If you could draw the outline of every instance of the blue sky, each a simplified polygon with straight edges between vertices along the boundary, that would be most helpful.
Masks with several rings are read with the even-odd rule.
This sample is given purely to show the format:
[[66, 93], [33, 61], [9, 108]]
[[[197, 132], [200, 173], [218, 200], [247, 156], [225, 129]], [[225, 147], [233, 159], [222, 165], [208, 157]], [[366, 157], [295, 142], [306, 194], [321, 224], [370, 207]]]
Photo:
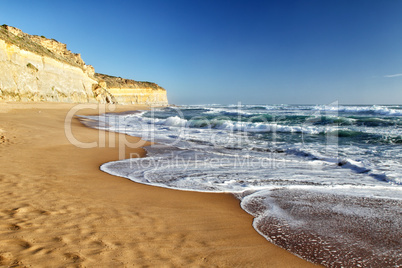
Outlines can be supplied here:
[[231, 103], [255, 103], [324, 104], [338, 101], [342, 104], [402, 104], [402, 74], [402, 50], [402, 1], [390, 0], [372, 0], [258, 1], [177, 1], [173, 0], [165, 1], [31, 1], [1, 0], [0, 23], [15, 26], [30, 34], [44, 35], [67, 44], [69, 49], [76, 53], [80, 53], [85, 62], [94, 66], [97, 72], [143, 81], [153, 81], [167, 89], [169, 101], [174, 104]]

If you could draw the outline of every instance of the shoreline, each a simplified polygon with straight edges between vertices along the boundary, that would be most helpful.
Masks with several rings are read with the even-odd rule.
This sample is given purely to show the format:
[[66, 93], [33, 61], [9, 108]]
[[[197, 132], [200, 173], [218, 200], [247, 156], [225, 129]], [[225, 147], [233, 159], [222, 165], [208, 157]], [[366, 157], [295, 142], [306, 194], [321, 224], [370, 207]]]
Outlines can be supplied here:
[[[191, 192], [174, 190], [135, 183], [127, 179], [110, 175], [99, 170], [101, 164], [119, 159], [117, 144], [122, 138], [135, 143], [141, 139], [107, 131], [104, 148], [83, 149], [70, 144], [64, 134], [64, 119], [69, 110], [77, 104], [53, 103], [0, 103], [0, 129], [5, 137], [5, 142], [0, 144], [0, 189], [1, 203], [0, 217], [2, 221], [0, 228], [0, 265], [41, 266], [100, 265], [105, 266], [191, 266], [242, 267], [247, 266], [264, 267], [311, 267], [316, 266], [272, 244], [254, 230], [252, 226], [253, 217], [242, 210], [237, 199], [232, 194]], [[76, 117], [72, 122], [72, 134], [82, 142], [96, 142], [101, 131], [84, 126]], [[144, 156], [144, 148], [128, 148], [125, 155], [126, 159], [133, 153]], [[145, 107], [127, 105], [118, 107], [114, 112], [124, 112]], [[82, 110], [78, 114], [97, 114], [92, 110]]]

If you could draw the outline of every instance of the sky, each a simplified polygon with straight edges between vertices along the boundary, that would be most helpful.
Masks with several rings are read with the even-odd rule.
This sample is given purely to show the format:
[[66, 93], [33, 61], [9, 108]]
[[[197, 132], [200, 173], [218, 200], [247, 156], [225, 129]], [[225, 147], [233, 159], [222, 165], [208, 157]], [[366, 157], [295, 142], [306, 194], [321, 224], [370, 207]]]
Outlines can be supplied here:
[[169, 102], [173, 104], [235, 104], [239, 102], [246, 104], [327, 104], [337, 101], [341, 104], [402, 104], [402, 1], [394, 0], [314, 0], [243, 1], [197, 0], [178, 1], [174, 0], [110, 1], [50, 1], [0, 0], [0, 23], [17, 27], [30, 34], [43, 35], [67, 44], [68, 49], [75, 53], [80, 53], [85, 62], [95, 67], [96, 72], [142, 81], [155, 82], [167, 90]]

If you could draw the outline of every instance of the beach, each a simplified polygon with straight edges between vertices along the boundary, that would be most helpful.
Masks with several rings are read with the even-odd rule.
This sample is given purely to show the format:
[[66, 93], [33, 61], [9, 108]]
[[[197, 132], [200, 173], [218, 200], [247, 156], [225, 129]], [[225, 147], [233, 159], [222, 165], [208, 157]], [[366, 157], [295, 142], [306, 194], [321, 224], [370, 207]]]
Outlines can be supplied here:
[[[140, 139], [117, 134], [106, 136], [105, 147], [80, 148], [71, 144], [65, 135], [65, 117], [74, 104], [52, 103], [0, 103], [0, 245], [0, 266], [65, 267], [255, 267], [309, 267], [313, 265], [270, 243], [252, 228], [253, 217], [241, 209], [238, 200], [230, 194], [201, 193], [173, 190], [139, 184], [126, 179], [110, 175], [99, 170], [99, 166], [107, 162], [119, 159], [118, 143], [121, 138], [136, 143]], [[98, 142], [99, 130], [87, 128], [75, 117], [71, 123], [73, 136], [81, 142]], [[145, 150], [141, 148], [126, 148], [124, 157], [129, 158], [131, 154], [145, 155]], [[144, 106], [116, 106], [115, 113], [145, 108]], [[88, 109], [77, 112], [84, 115], [97, 114], [97, 109]]]

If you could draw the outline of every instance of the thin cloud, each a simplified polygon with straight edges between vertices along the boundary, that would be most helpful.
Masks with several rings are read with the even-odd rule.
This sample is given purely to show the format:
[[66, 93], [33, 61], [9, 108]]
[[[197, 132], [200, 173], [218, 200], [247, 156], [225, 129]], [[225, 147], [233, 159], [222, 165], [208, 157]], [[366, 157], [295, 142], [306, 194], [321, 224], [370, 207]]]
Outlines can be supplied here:
[[390, 78], [402, 76], [402, 73], [398, 74], [386, 75], [383, 77]]

